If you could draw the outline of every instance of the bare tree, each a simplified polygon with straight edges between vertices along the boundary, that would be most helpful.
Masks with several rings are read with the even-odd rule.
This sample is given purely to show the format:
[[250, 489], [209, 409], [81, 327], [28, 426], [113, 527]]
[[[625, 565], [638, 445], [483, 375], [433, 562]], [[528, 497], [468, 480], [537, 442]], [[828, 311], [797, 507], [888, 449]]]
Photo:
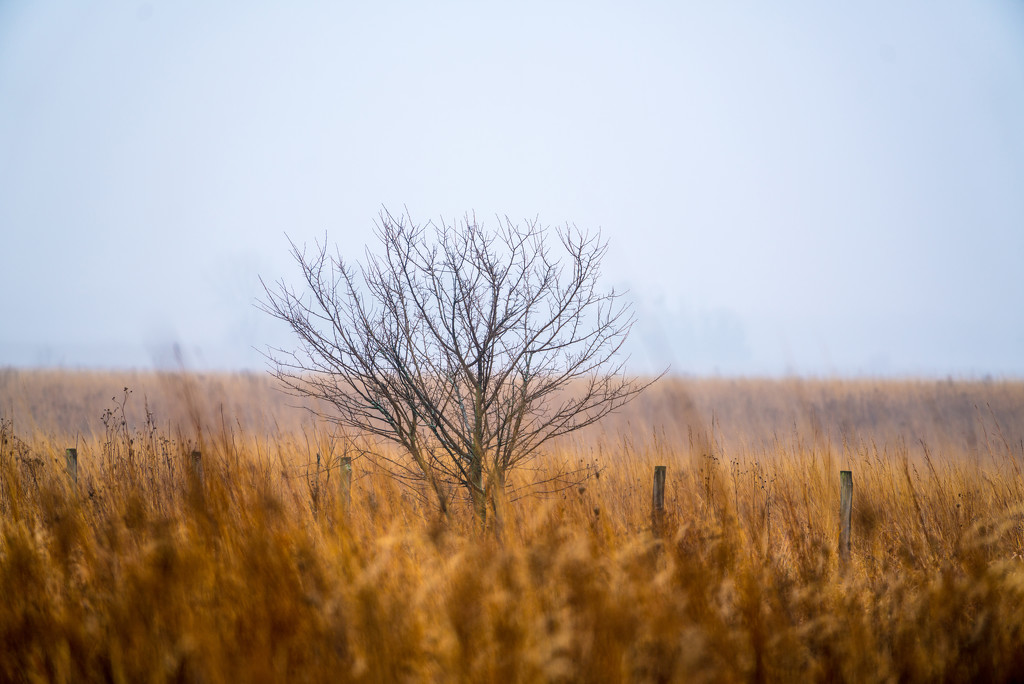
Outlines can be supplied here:
[[408, 216], [396, 217], [384, 210], [374, 230], [382, 248], [376, 254], [367, 248], [365, 263], [352, 267], [337, 252], [329, 255], [326, 239], [312, 250], [290, 244], [305, 281], [299, 291], [280, 281], [272, 288], [263, 283], [266, 296], [260, 308], [287, 323], [301, 341], [297, 350], [270, 349], [268, 353], [276, 376], [293, 392], [326, 401], [334, 408], [329, 418], [348, 428], [395, 443], [408, 455], [407, 467], [426, 482], [444, 512], [452, 486], [464, 488], [479, 518], [505, 489], [510, 472], [534, 458], [543, 443], [591, 424], [630, 400], [650, 383], [625, 375], [618, 353], [634, 321], [631, 309], [617, 292], [598, 289], [599, 266], [608, 246], [598, 236], [569, 227], [557, 231], [557, 257], [546, 230], [534, 221], [519, 226], [506, 219], [491, 231], [470, 216], [453, 225], [415, 225]]

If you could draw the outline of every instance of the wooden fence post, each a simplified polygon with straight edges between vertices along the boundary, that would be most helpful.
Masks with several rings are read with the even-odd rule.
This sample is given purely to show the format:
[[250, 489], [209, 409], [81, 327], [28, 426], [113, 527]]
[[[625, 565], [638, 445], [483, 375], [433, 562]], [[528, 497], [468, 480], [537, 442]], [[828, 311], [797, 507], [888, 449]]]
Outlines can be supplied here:
[[344, 506], [347, 511], [350, 504], [351, 496], [352, 464], [351, 457], [346, 456], [341, 458], [340, 465], [339, 492]]
[[841, 565], [845, 567], [849, 560], [851, 548], [851, 529], [853, 485], [852, 471], [840, 471], [840, 523], [839, 556]]
[[666, 466], [662, 465], [657, 465], [654, 470], [654, 483], [652, 497], [652, 527], [656, 535], [660, 535], [664, 520], [666, 471]]
[[65, 455], [65, 461], [66, 471], [73, 483], [77, 484], [78, 480], [78, 467], [77, 448], [66, 448]]
[[191, 465], [193, 474], [201, 484], [204, 480], [204, 471], [200, 450], [195, 450], [191, 452]]

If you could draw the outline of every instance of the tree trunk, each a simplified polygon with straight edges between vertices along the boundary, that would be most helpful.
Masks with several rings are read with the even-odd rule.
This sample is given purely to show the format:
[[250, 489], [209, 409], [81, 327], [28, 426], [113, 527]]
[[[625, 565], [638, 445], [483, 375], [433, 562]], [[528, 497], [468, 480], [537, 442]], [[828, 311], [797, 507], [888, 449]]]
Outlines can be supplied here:
[[486, 522], [487, 503], [483, 480], [482, 460], [478, 457], [474, 457], [469, 469], [470, 481], [468, 484], [475, 514], [481, 524]]
[[499, 470], [495, 472], [490, 488], [490, 500], [492, 508], [495, 531], [499, 539], [502, 539], [504, 525], [507, 500], [505, 488], [505, 471]]

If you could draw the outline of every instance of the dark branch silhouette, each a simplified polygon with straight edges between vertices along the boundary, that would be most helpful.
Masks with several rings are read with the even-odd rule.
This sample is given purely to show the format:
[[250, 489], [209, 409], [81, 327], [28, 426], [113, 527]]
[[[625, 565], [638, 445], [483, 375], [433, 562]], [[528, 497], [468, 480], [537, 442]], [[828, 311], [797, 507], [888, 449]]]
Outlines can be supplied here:
[[619, 352], [634, 321], [631, 308], [616, 291], [598, 288], [599, 267], [608, 247], [599, 236], [570, 227], [553, 231], [557, 242], [535, 221], [515, 226], [507, 218], [490, 231], [471, 216], [454, 225], [414, 225], [409, 217], [382, 212], [375, 230], [381, 251], [366, 251], [366, 261], [354, 268], [320, 242], [312, 250], [290, 243], [305, 280], [299, 292], [282, 282], [264, 288], [263, 310], [288, 323], [301, 342], [295, 351], [273, 349], [268, 352], [276, 376], [294, 393], [327, 401], [334, 409], [329, 418], [360, 433], [397, 444], [411, 462], [392, 461], [396, 474], [414, 475], [426, 482], [442, 509], [446, 511], [452, 487], [463, 487], [480, 518], [505, 492], [510, 472], [535, 457], [546, 441], [588, 426], [626, 403], [651, 383], [625, 375]]

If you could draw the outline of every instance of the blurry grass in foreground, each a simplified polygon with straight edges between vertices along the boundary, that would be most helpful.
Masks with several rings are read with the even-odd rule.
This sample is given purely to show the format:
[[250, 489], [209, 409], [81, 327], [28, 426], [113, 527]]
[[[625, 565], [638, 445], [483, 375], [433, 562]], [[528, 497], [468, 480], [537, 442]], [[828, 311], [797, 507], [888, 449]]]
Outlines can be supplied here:
[[[202, 403], [211, 392], [194, 391], [190, 408], [163, 402], [184, 424], [117, 413], [120, 378], [105, 377], [107, 400], [90, 407], [96, 425], [79, 439], [79, 482], [72, 485], [62, 466], [68, 436], [35, 428], [25, 433], [5, 415], [0, 433], [0, 679], [8, 681], [457, 681], [1014, 680], [1024, 673], [1024, 450], [1020, 440], [1024, 385], [937, 383], [809, 383], [796, 388], [766, 381], [670, 381], [611, 427], [559, 445], [529, 479], [541, 480], [564, 463], [597, 462], [601, 475], [567, 491], [511, 501], [502, 528], [476, 529], [467, 507], [448, 522], [364, 458], [356, 459], [350, 504], [343, 503], [329, 434], [314, 428], [247, 428], [237, 414]], [[853, 545], [851, 565], [841, 572], [837, 558], [839, 469], [854, 471]], [[667, 520], [660, 540], [649, 531], [653, 465], [668, 465]], [[191, 472], [188, 451], [202, 448], [204, 479]], [[228, 379], [221, 406], [246, 405]], [[317, 471], [310, 457], [319, 449], [329, 470]], [[48, 420], [41, 402], [30, 417], [39, 425]], [[68, 385], [105, 381], [67, 374]], [[705, 417], [708, 395], [714, 396], [715, 423]], [[0, 406], [21, 397], [7, 385]], [[31, 376], [16, 378], [31, 396]], [[99, 419], [113, 405], [107, 428]]]

